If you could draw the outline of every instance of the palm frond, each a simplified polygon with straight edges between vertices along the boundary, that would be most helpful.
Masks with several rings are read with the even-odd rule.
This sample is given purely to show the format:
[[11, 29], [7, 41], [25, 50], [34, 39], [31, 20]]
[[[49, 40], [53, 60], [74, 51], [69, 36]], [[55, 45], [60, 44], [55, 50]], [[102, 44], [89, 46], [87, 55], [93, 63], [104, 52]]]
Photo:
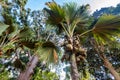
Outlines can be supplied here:
[[8, 42], [7, 44], [3, 45], [1, 49], [2, 49], [3, 53], [5, 53], [9, 50], [11, 49], [15, 49], [15, 47], [14, 42]]
[[22, 46], [20, 47], [24, 46], [31, 49], [34, 49], [38, 47], [38, 45], [35, 45], [39, 42], [33, 39], [25, 38], [27, 39], [23, 39], [19, 41], [19, 46]]
[[33, 39], [35, 37], [35, 33], [34, 32], [31, 28], [27, 27], [24, 27], [24, 29], [23, 27], [17, 35], [17, 37], [19, 40], [28, 38], [29, 39]]
[[60, 23], [64, 21], [65, 14], [63, 8], [54, 1], [52, 2], [48, 2], [45, 4], [49, 7], [48, 8], [44, 8], [44, 10], [47, 14], [47, 18], [46, 22], [51, 25], [54, 25], [52, 26], [56, 28], [57, 35], [58, 34], [59, 34], [63, 32], [64, 29], [66, 31], [65, 27]]
[[10, 32], [8, 37], [9, 39], [10, 40], [19, 34], [20, 30], [18, 29], [18, 25], [17, 24], [13, 24], [12, 29], [10, 26], [10, 30], [11, 28], [12, 30], [11, 34]]
[[96, 38], [96, 41], [100, 43], [100, 42], [104, 44], [107, 42], [114, 41], [116, 36], [118, 36], [120, 33], [120, 16], [108, 15], [104, 15], [100, 17], [96, 23], [93, 28], [93, 32], [92, 30], [95, 40]]
[[49, 14], [48, 17], [47, 22], [51, 24], [56, 25], [60, 23], [64, 18], [64, 11], [57, 3], [53, 1], [54, 2], [47, 2], [46, 4], [49, 8], [50, 9], [44, 8], [44, 10]]
[[76, 13], [77, 8], [77, 4], [75, 3], [67, 3], [65, 4], [64, 4], [63, 8], [65, 12], [65, 19], [68, 25], [71, 24], [75, 17], [77, 12]]
[[63, 7], [63, 8], [65, 12], [65, 20], [67, 24], [67, 28], [71, 36], [72, 35], [73, 35], [74, 32], [77, 27], [80, 27], [85, 25], [88, 21], [88, 16], [87, 9], [88, 11], [87, 7], [88, 5], [79, 6], [78, 7], [76, 3], [66, 3]]
[[41, 46], [41, 47], [38, 48], [37, 52], [40, 56], [40, 59], [48, 63], [54, 63], [52, 62], [57, 63], [58, 59], [58, 48], [54, 45], [55, 44], [49, 41], [48, 42], [44, 42]]
[[14, 23], [14, 20], [12, 16], [6, 12], [4, 11], [2, 14], [2, 15], [4, 19], [4, 23], [8, 25], [10, 25]]
[[0, 23], [0, 37], [4, 31], [5, 33], [5, 30], [10, 26], [2, 23]]

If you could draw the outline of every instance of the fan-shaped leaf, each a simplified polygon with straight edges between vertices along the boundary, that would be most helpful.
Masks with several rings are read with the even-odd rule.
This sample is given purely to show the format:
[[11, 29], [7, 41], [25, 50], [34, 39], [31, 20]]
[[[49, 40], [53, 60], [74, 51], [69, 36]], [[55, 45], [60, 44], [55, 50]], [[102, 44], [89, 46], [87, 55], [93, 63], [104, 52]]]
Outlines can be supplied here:
[[10, 26], [2, 23], [0, 23], [0, 37], [4, 31]]
[[93, 31], [92, 31], [94, 35], [94, 39], [95, 38], [97, 42], [105, 44], [107, 42], [114, 41], [115, 40], [115, 36], [118, 36], [120, 33], [120, 16], [106, 15], [104, 15], [100, 17], [95, 25], [94, 24]]
[[43, 43], [40, 48], [38, 48], [37, 52], [40, 56], [40, 59], [47, 62], [48, 63], [54, 63], [52, 62], [56, 63], [58, 60], [58, 49], [52, 42], [48, 41], [48, 42]]
[[12, 49], [16, 48], [15, 47], [14, 42], [8, 42], [6, 45], [2, 46], [2, 51], [4, 51], [4, 53], [9, 50]]
[[33, 39], [23, 39], [19, 41], [19, 42], [21, 46], [25, 46], [31, 49], [33, 49], [37, 48], [38, 45], [35, 45], [39, 42]]
[[45, 11], [49, 14], [48, 19], [48, 21], [47, 19], [48, 23], [55, 25], [60, 23], [64, 18], [64, 11], [57, 3], [53, 1], [54, 2], [47, 2], [46, 5], [51, 9], [44, 8]]
[[9, 28], [13, 30], [12, 31], [9, 35], [9, 37], [8, 35], [9, 39], [11, 39], [18, 35], [20, 31], [19, 29], [18, 31], [18, 25], [17, 24], [13, 24], [12, 29], [11, 27]]
[[20, 37], [18, 38], [26, 38], [33, 39], [31, 38], [35, 37], [35, 35], [32, 29], [28, 27], [23, 27], [25, 28], [21, 29], [18, 36]]

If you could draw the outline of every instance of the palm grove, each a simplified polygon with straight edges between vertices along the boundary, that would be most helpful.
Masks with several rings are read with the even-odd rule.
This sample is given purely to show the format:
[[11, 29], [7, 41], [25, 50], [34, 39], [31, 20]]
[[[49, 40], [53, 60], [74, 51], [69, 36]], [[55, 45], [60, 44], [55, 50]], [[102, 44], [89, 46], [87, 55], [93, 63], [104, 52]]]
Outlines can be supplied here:
[[[96, 78], [95, 73], [98, 69], [99, 71], [101, 67], [104, 68], [106, 74], [112, 74], [113, 77], [114, 75], [115, 80], [119, 80], [120, 79], [119, 72], [120, 72], [119, 65], [119, 60], [120, 52], [119, 48], [120, 26], [120, 16], [115, 15], [105, 14], [101, 15], [99, 18], [95, 19], [89, 14], [89, 4], [80, 6], [75, 3], [66, 3], [62, 6], [58, 4], [54, 1], [50, 2], [46, 2], [46, 7], [41, 11], [32, 11], [29, 9], [25, 9], [25, 6], [27, 2], [26, 0], [12, 0], [12, 2], [8, 0], [2, 0], [0, 3], [2, 7], [1, 10], [1, 17], [2, 15], [0, 26], [0, 62], [1, 60], [0, 73], [1, 71], [0, 77], [4, 79], [5, 80], [9, 80], [9, 74], [12, 73], [14, 78], [11, 78], [12, 80], [16, 79], [21, 80], [59, 80], [59, 77], [54, 73], [50, 71], [49, 66], [51, 65], [56, 66], [54, 65], [59, 65], [60, 62], [70, 64], [69, 69], [64, 71], [69, 72], [70, 72], [70, 78], [73, 80], [90, 80], [92, 74]], [[116, 55], [118, 56], [113, 56]], [[7, 69], [8, 71], [5, 70]], [[66, 79], [67, 80], [67, 76]]]

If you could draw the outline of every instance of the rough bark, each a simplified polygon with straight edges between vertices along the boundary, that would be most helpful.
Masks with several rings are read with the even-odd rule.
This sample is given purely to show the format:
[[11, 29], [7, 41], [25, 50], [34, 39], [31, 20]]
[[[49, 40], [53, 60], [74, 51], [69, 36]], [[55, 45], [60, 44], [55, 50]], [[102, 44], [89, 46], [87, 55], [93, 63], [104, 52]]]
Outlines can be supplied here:
[[108, 60], [107, 57], [106, 59], [104, 55], [104, 59], [103, 59], [105, 67], [108, 68], [108, 69], [113, 76], [114, 76], [115, 80], [120, 80], [120, 76], [119, 75], [112, 65]]
[[72, 80], [79, 80], [79, 75], [77, 66], [75, 56], [75, 54], [73, 54], [72, 53], [70, 62], [71, 64], [71, 76]]
[[31, 59], [28, 63], [25, 70], [22, 72], [20, 74], [18, 78], [18, 80], [30, 80], [31, 76], [34, 72], [34, 67], [35, 69], [37, 62], [38, 64], [38, 56], [37, 55], [33, 55], [31, 58]]

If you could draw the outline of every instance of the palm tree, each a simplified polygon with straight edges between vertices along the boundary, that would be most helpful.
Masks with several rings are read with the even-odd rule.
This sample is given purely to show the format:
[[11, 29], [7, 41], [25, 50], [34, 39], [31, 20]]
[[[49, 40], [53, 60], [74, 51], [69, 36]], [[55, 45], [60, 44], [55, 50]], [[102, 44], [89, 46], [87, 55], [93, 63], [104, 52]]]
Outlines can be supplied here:
[[[35, 40], [33, 39], [36, 38], [32, 29], [28, 27], [20, 28], [22, 29], [15, 28], [15, 31], [14, 29], [10, 34], [5, 32], [8, 32], [9, 32], [9, 27], [11, 26], [4, 24], [1, 23], [0, 29], [1, 27], [0, 34], [1, 40], [0, 44], [0, 48], [1, 52], [0, 50], [1, 55], [5, 55], [3, 54], [7, 52], [7, 54], [9, 54], [8, 51], [12, 49], [12, 53], [13, 52], [16, 50], [21, 48], [22, 51], [26, 50], [26, 46], [31, 51], [35, 53], [33, 55], [29, 57], [29, 62], [27, 64], [25, 69], [22, 69], [24, 68], [20, 66], [23, 66], [21, 61], [18, 56], [20, 53], [17, 55], [16, 54], [17, 58], [15, 62], [15, 64], [18, 65], [14, 67], [19, 68], [21, 69], [21, 72], [18, 78], [18, 80], [30, 80], [31, 76], [34, 72], [34, 70], [32, 70], [36, 67], [36, 63], [37, 64], [39, 60], [43, 61], [47, 64], [48, 62], [48, 64], [53, 63], [57, 63], [58, 59], [58, 49], [53, 42], [49, 41], [45, 41], [39, 40], [41, 41]], [[4, 34], [4, 33], [7, 35], [4, 37], [3, 38]], [[30, 55], [32, 54], [30, 53], [29, 53]]]
[[[53, 25], [57, 28], [64, 31], [65, 37], [65, 41], [64, 45], [65, 51], [65, 55], [64, 55], [62, 60], [66, 59], [66, 60], [70, 61], [71, 67], [71, 74], [72, 80], [79, 80], [79, 76], [77, 64], [76, 62], [80, 62], [81, 60], [86, 61], [86, 59], [85, 59], [87, 55], [86, 56], [86, 51], [80, 44], [80, 40], [78, 39], [82, 39], [87, 36], [85, 35], [88, 33], [92, 33], [92, 35], [90, 35], [90, 38], [92, 36], [97, 42], [100, 41], [99, 43], [102, 43], [104, 46], [106, 41], [107, 42], [106, 44], [112, 40], [112, 41], [115, 40], [115, 36], [118, 36], [120, 28], [120, 18], [119, 16], [105, 15], [101, 17], [97, 20], [88, 28], [86, 27], [89, 20], [89, 16], [87, 14], [87, 9], [89, 6], [90, 5], [82, 6], [78, 6], [74, 3], [68, 3], [63, 6], [63, 7], [59, 5], [54, 1], [53, 2], [49, 2], [45, 4], [50, 8], [45, 8], [44, 10], [48, 13], [47, 18], [47, 22], [52, 25]], [[119, 79], [117, 78], [116, 78], [117, 80]]]
[[108, 44], [108, 46], [116, 44], [113, 42], [116, 41], [119, 36], [120, 26], [119, 27], [120, 23], [120, 16], [106, 15], [105, 13], [104, 15], [100, 17], [96, 23], [95, 22], [94, 26], [95, 30], [94, 28], [93, 32], [94, 39], [91, 40], [91, 42], [94, 47], [96, 51], [100, 57], [104, 62], [104, 65], [107, 69], [108, 67], [108, 69], [112, 75], [113, 75], [116, 80], [119, 80], [120, 78], [119, 74], [117, 72], [112, 65], [104, 54], [105, 48], [104, 50], [104, 45]]
[[[14, 63], [16, 68], [20, 68], [21, 70], [21, 72], [19, 76], [18, 80], [30, 80], [31, 76], [34, 72], [34, 70], [32, 70], [36, 67], [36, 63], [37, 64], [39, 60], [44, 61], [47, 63], [57, 63], [58, 59], [58, 49], [52, 42], [44, 40], [44, 42], [41, 38], [40, 40], [36, 39], [36, 37], [35, 33], [32, 28], [28, 27], [24, 27], [20, 28], [19, 25], [14, 23], [11, 16], [6, 14], [2, 17], [5, 17], [5, 21], [4, 23], [0, 23], [0, 38], [1, 36], [0, 43], [0, 55], [5, 54], [5, 53], [9, 54], [8, 52], [10, 51], [10, 53], [17, 51], [17, 49], [19, 49], [23, 51], [27, 50], [26, 49], [26, 47], [30, 49], [27, 49], [31, 51], [35, 53], [33, 55], [29, 57], [29, 61], [26, 66], [27, 67], [23, 69], [24, 66], [18, 56], [20, 53], [21, 52], [16, 52], [18, 53], [17, 58]], [[30, 55], [32, 54], [30, 53], [29, 53]], [[12, 50], [12, 52], [11, 51], [9, 50]], [[7, 19], [6, 17], [7, 15]], [[7, 24], [4, 24], [5, 23]]]
[[[49, 9], [45, 8], [44, 10], [48, 12], [48, 18], [47, 22], [50, 24], [54, 25], [65, 32], [65, 39], [66, 39], [64, 44], [65, 46], [64, 45], [65, 51], [65, 55], [64, 55], [62, 60], [64, 60], [65, 59], [70, 61], [71, 67], [71, 72], [72, 80], [77, 80], [79, 79], [79, 75], [76, 62], [76, 56], [78, 56], [80, 55], [76, 53], [79, 53], [79, 49], [81, 53], [82, 52], [79, 58], [87, 57], [86, 56], [86, 50], [82, 48], [79, 44], [79, 40], [78, 36], [79, 37], [75, 31], [78, 26], [82, 26], [80, 27], [82, 31], [82, 27], [84, 26], [87, 26], [87, 24], [86, 24], [89, 19], [87, 14], [87, 7], [88, 9], [89, 5], [82, 6], [78, 6], [74, 3], [70, 3], [66, 4], [62, 7], [57, 4], [53, 1], [54, 2], [49, 2], [45, 4], [49, 7]], [[82, 33], [82, 32], [83, 31], [79, 32]]]

